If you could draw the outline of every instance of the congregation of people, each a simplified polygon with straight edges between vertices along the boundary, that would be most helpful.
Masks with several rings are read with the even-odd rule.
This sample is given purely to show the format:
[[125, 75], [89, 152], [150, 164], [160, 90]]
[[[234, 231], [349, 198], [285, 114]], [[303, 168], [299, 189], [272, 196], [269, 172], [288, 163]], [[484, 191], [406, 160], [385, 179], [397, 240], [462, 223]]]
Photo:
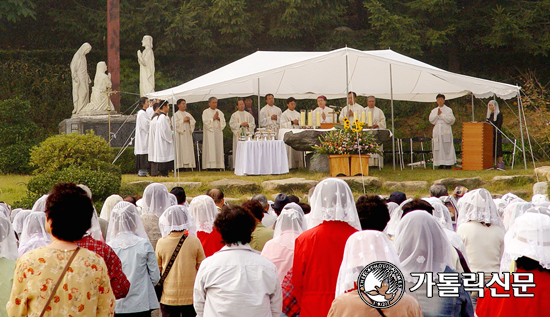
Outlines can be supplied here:
[[[136, 121], [134, 153], [136, 157], [136, 168], [139, 176], [167, 176], [169, 171], [175, 169], [196, 169], [195, 149], [193, 137], [197, 121], [187, 110], [187, 102], [183, 99], [177, 100], [172, 119], [168, 117], [170, 107], [166, 101], [150, 100], [145, 96], [138, 101], [140, 109], [137, 114]], [[266, 94], [266, 105], [256, 114], [251, 97], [237, 100], [236, 111], [230, 117], [229, 124], [232, 134], [232, 152], [234, 159], [237, 152], [237, 143], [239, 138], [254, 133], [256, 128], [264, 128], [276, 133], [281, 129], [300, 129], [300, 112], [296, 111], [297, 100], [291, 97], [285, 100], [287, 110], [283, 111], [275, 105], [274, 94]], [[211, 96], [208, 100], [208, 107], [202, 112], [202, 136], [201, 163], [202, 169], [222, 170], [226, 168], [225, 160], [223, 131], [227, 124], [224, 113], [218, 109], [218, 99]], [[348, 95], [348, 104], [337, 118], [333, 106], [327, 105], [328, 99], [324, 96], [318, 96], [317, 101], [318, 107], [313, 110], [312, 118], [314, 126], [319, 126], [323, 123], [332, 123], [343, 122], [344, 118], [364, 120], [371, 118], [365, 128], [370, 129], [386, 129], [386, 119], [382, 110], [375, 106], [377, 99], [373, 96], [367, 97], [367, 107], [363, 107], [356, 103], [357, 94], [351, 91]], [[295, 150], [287, 146], [289, 168], [303, 168], [303, 152]]]
[[[6, 203], [0, 203], [0, 316], [153, 316], [187, 316], [415, 316], [480, 316], [515, 316], [538, 315], [550, 308], [544, 296], [550, 287], [550, 203], [544, 195], [536, 195], [528, 202], [510, 193], [496, 199], [484, 188], [470, 190], [458, 186], [450, 195], [445, 185], [435, 184], [430, 189], [429, 198], [407, 198], [403, 192], [394, 192], [388, 198], [372, 195], [360, 196], [356, 201], [348, 184], [341, 179], [327, 178], [310, 190], [306, 200], [280, 192], [272, 202], [260, 193], [239, 205], [226, 204], [223, 191], [213, 187], [206, 194], [187, 199], [184, 187], [176, 187], [169, 190], [161, 183], [152, 183], [146, 187], [141, 197], [111, 195], [104, 203], [99, 213], [94, 209], [92, 193], [87, 186], [68, 183], [59, 184], [36, 202], [31, 210], [12, 209]], [[358, 276], [365, 266], [378, 261], [390, 262], [399, 268], [405, 279], [404, 296], [390, 308], [376, 309], [363, 302], [357, 289]], [[466, 290], [461, 284], [455, 297], [437, 297], [438, 273], [478, 273], [482, 291], [484, 283], [502, 278], [505, 272], [533, 273], [535, 286], [528, 290], [536, 295], [531, 298], [514, 297], [515, 291], [500, 282], [497, 293], [513, 295], [508, 297], [496, 297], [486, 288], [485, 292]], [[432, 272], [417, 290], [411, 291], [419, 280], [412, 272]]]

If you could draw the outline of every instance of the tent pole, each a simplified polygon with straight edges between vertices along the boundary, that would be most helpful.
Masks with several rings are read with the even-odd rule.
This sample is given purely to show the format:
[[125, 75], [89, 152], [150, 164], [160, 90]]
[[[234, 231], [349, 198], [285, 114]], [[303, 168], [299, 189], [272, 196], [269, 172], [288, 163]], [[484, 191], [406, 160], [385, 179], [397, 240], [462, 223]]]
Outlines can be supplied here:
[[[528, 129], [527, 122], [525, 116], [523, 105], [522, 103], [521, 105], [522, 113], [522, 117], [525, 124], [525, 127], [527, 139], [529, 144], [529, 148], [531, 153], [531, 157], [534, 169], [536, 168], [535, 163], [534, 155], [532, 147], [532, 144], [530, 139], [530, 135]], [[538, 175], [536, 175], [537, 179], [538, 182]]]
[[518, 89], [517, 98], [518, 110], [519, 118], [520, 130], [521, 136], [522, 148], [524, 163], [524, 169], [527, 169], [526, 158], [525, 149], [524, 138], [522, 120], [522, 112], [521, 97], [519, 87]]
[[472, 111], [472, 122], [475, 122], [474, 107], [474, 95], [472, 91], [471, 95], [471, 99]]
[[261, 108], [260, 104], [261, 100], [260, 91], [260, 78], [258, 78], [258, 106], [257, 104], [258, 110], [258, 118], [257, 127], [260, 128], [260, 121], [259, 123], [260, 117], [260, 108]]
[[[176, 130], [176, 123], [177, 125], [175, 118], [175, 103], [176, 102], [172, 102], [172, 116], [173, 128], [172, 133], [173, 137], [174, 151], [175, 156], [174, 157], [174, 176], [177, 177], [178, 183], [180, 182], [178, 168], [177, 170], [178, 152], [178, 148], [177, 139], [175, 134]], [[173, 97], [172, 100], [173, 101]]]
[[392, 150], [393, 166], [393, 170], [395, 170], [395, 162], [396, 164], [395, 157], [395, 142], [394, 121], [394, 104], [393, 91], [392, 70], [392, 66], [390, 62], [389, 66], [390, 74], [390, 84], [391, 104], [391, 110], [392, 130]]

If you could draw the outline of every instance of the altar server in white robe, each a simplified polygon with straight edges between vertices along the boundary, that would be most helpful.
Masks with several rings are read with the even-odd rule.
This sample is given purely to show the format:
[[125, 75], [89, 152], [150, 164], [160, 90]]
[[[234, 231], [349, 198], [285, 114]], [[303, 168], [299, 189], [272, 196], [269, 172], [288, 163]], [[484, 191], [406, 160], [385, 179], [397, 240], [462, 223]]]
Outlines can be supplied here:
[[[364, 110], [366, 123], [365, 128], [370, 129], [386, 129], [386, 119], [384, 114], [380, 108], [376, 107], [376, 98], [373, 96], [367, 96], [367, 106]], [[376, 166], [383, 167], [383, 159], [382, 155], [378, 154], [370, 154], [369, 166]], [[380, 151], [383, 151], [383, 147], [381, 144], [379, 147]]]
[[[290, 129], [299, 129], [300, 113], [295, 110], [296, 106], [296, 99], [292, 97], [287, 99], [286, 104], [288, 109], [283, 112], [281, 116], [281, 128]], [[291, 147], [287, 145], [286, 148], [287, 149], [288, 163], [290, 169], [295, 168], [303, 168], [303, 152], [295, 150]]]
[[204, 110], [202, 116], [204, 130], [203, 135], [203, 139], [202, 160], [204, 169], [225, 169], [224, 161], [223, 130], [225, 128], [226, 124], [225, 118], [223, 112], [218, 109], [217, 108], [218, 99], [214, 97], [210, 97], [208, 101], [209, 108]]
[[156, 134], [155, 138], [156, 138], [154, 146], [155, 148], [155, 161], [158, 165], [159, 173], [160, 176], [168, 176], [169, 171], [173, 169], [174, 165], [174, 151], [173, 134], [170, 119], [168, 116], [169, 109], [169, 105], [167, 101], [162, 101], [159, 108], [161, 112], [157, 118], [157, 122], [155, 126]]
[[175, 112], [173, 117], [176, 143], [176, 151], [175, 156], [176, 164], [176, 168], [196, 168], [195, 155], [193, 143], [193, 132], [195, 128], [196, 121], [190, 113], [186, 111], [187, 105], [185, 99], [179, 99], [177, 102]]
[[149, 103], [147, 97], [141, 97], [138, 102], [141, 107], [137, 114], [136, 120], [134, 153], [136, 157], [136, 168], [138, 171], [138, 176], [142, 177], [146, 176], [150, 167], [148, 160], [148, 138], [149, 134], [150, 116], [146, 113], [149, 107]]
[[159, 103], [155, 102], [152, 107], [153, 109], [153, 115], [150, 122], [149, 126], [148, 147], [148, 160], [150, 164], [150, 176], [158, 176], [158, 165], [156, 162], [156, 150], [154, 145], [157, 141], [156, 137], [157, 133], [156, 128], [157, 121], [159, 114]]
[[241, 134], [254, 133], [255, 125], [255, 121], [253, 116], [249, 112], [245, 111], [245, 104], [243, 99], [238, 99], [237, 104], [237, 111], [231, 115], [229, 124], [231, 129], [233, 133], [233, 168], [235, 165], [237, 150], [237, 146], [238, 140]]
[[445, 96], [439, 93], [436, 98], [438, 106], [432, 110], [429, 116], [429, 120], [434, 126], [432, 144], [432, 149], [434, 160], [434, 166], [439, 166], [440, 169], [450, 169], [456, 162], [456, 155], [453, 141], [452, 124], [454, 124], [455, 120], [452, 109], [445, 105]]
[[361, 114], [364, 110], [364, 108], [360, 105], [356, 103], [356, 100], [357, 96], [355, 92], [349, 92], [348, 95], [348, 104], [341, 110], [339, 118], [340, 123], [344, 123], [343, 122], [344, 117], [346, 117], [351, 121], [349, 122], [353, 122], [354, 118], [361, 119]]
[[266, 105], [260, 110], [259, 119], [259, 128], [265, 128], [270, 129], [277, 134], [280, 127], [280, 119], [282, 112], [280, 108], [274, 105], [274, 94], [267, 94], [265, 97], [266, 101]]
[[[317, 103], [318, 107], [313, 111], [313, 117], [314, 125], [316, 126], [320, 126], [320, 123], [333, 123], [333, 119], [334, 111], [331, 107], [327, 107], [327, 98], [324, 96], [319, 96], [317, 99]], [[320, 113], [319, 118], [320, 116], [320, 122], [317, 122], [317, 113]]]

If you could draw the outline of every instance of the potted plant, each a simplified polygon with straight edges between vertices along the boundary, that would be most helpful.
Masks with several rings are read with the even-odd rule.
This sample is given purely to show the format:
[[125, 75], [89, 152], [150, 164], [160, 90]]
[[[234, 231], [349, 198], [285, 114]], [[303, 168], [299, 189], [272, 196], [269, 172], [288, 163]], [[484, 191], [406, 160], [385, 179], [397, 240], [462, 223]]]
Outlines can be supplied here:
[[350, 122], [348, 118], [344, 118], [343, 125], [336, 125], [334, 130], [330, 131], [319, 137], [320, 145], [314, 147], [315, 151], [320, 154], [325, 154], [329, 156], [330, 172], [332, 177], [340, 175], [347, 176], [364, 175], [368, 175], [368, 160], [371, 154], [380, 153], [378, 144], [375, 142], [375, 138], [370, 131], [363, 131], [364, 124], [358, 120]]

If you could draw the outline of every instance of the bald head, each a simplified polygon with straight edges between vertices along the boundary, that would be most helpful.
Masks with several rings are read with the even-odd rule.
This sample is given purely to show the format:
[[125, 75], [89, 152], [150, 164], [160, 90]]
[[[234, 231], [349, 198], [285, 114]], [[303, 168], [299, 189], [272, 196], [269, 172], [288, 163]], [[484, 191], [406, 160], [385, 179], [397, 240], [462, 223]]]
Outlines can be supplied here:
[[214, 201], [217, 207], [221, 208], [224, 204], [225, 203], [224, 196], [223, 192], [220, 189], [214, 188], [207, 191], [206, 195], [210, 196]]

